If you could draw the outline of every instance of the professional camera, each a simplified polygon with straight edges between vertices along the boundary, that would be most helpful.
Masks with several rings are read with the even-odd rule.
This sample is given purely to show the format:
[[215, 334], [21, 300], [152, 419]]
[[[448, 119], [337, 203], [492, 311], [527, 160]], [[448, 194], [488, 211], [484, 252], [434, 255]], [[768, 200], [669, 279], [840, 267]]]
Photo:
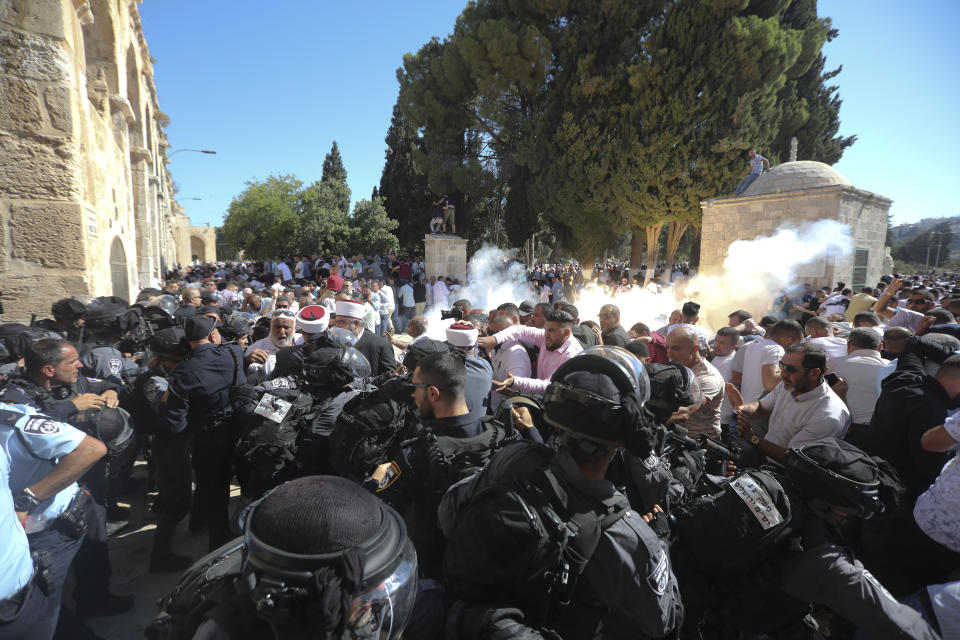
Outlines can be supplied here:
[[464, 315], [463, 310], [459, 307], [455, 306], [448, 310], [441, 310], [441, 320], [453, 319], [459, 321], [463, 319]]

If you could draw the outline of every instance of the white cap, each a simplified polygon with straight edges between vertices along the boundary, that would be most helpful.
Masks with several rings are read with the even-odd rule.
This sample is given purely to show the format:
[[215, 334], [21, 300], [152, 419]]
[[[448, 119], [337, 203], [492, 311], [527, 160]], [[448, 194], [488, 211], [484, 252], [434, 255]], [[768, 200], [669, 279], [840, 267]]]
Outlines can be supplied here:
[[472, 325], [464, 323], [456, 323], [449, 326], [446, 330], [447, 343], [455, 347], [472, 347], [476, 345], [479, 335], [479, 331]]
[[313, 334], [321, 333], [329, 327], [330, 314], [325, 307], [318, 305], [309, 305], [299, 310], [296, 317], [297, 323], [302, 332]]
[[346, 300], [338, 300], [336, 303], [336, 315], [339, 317], [344, 317], [361, 320], [363, 319], [366, 313], [366, 309], [364, 305], [358, 302]]

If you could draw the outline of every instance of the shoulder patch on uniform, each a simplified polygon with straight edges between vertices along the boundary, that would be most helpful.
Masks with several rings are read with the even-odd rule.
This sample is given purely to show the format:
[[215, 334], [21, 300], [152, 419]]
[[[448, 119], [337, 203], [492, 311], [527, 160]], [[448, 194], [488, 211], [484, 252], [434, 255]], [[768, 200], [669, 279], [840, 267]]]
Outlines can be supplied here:
[[670, 572], [667, 553], [660, 551], [658, 556], [656, 565], [648, 578], [649, 585], [658, 596], [664, 595], [669, 582]]
[[60, 426], [56, 421], [38, 417], [29, 419], [22, 428], [23, 432], [28, 434], [45, 436], [54, 435], [60, 432]]
[[113, 376], [119, 376], [122, 370], [122, 360], [118, 358], [112, 358], [108, 360], [108, 364], [110, 371]]

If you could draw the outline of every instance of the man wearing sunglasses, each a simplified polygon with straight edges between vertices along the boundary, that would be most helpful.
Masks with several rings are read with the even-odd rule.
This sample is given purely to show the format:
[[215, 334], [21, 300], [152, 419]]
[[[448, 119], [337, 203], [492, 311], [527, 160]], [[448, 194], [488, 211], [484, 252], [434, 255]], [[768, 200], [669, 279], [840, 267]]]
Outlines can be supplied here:
[[[769, 393], [760, 400], [737, 406], [739, 436], [756, 447], [766, 456], [781, 463], [789, 450], [823, 438], [843, 438], [851, 422], [849, 410], [840, 398], [832, 391], [823, 378], [826, 368], [826, 353], [820, 348], [806, 342], [788, 346], [780, 363], [781, 382]], [[764, 436], [755, 435], [751, 428], [751, 418], [769, 416], [769, 428]]]
[[913, 290], [909, 292], [905, 308], [889, 309], [886, 304], [902, 288], [902, 280], [894, 277], [890, 282], [872, 309], [881, 316], [888, 319], [888, 327], [904, 326], [910, 329], [916, 334], [921, 333], [924, 315], [935, 307], [934, 295], [928, 290]]

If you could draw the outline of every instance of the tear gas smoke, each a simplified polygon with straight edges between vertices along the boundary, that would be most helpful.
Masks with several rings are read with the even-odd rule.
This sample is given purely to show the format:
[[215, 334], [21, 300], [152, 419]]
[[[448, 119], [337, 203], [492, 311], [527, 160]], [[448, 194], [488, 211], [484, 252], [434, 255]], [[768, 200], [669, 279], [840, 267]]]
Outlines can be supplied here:
[[[773, 235], [732, 242], [721, 268], [715, 272], [703, 272], [685, 282], [662, 288], [659, 294], [639, 286], [613, 297], [590, 283], [580, 294], [576, 304], [581, 320], [597, 320], [600, 306], [613, 303], [620, 309], [621, 323], [628, 330], [635, 322], [644, 322], [652, 331], [666, 325], [669, 314], [690, 299], [701, 305], [700, 325], [712, 330], [727, 325], [727, 314], [739, 309], [747, 309], [758, 319], [768, 307], [771, 299], [787, 287], [797, 284], [806, 274], [823, 273], [823, 261], [842, 264], [852, 252], [851, 227], [834, 220], [822, 220], [797, 227], [780, 227]], [[468, 266], [468, 281], [458, 294], [451, 294], [450, 302], [463, 298], [488, 312], [505, 302], [537, 301], [538, 297], [527, 281], [523, 264], [512, 263], [506, 268], [507, 254], [498, 248], [485, 246], [470, 259]], [[445, 339], [445, 329], [453, 320], [440, 321], [439, 309], [429, 315], [429, 335], [438, 339]]]

